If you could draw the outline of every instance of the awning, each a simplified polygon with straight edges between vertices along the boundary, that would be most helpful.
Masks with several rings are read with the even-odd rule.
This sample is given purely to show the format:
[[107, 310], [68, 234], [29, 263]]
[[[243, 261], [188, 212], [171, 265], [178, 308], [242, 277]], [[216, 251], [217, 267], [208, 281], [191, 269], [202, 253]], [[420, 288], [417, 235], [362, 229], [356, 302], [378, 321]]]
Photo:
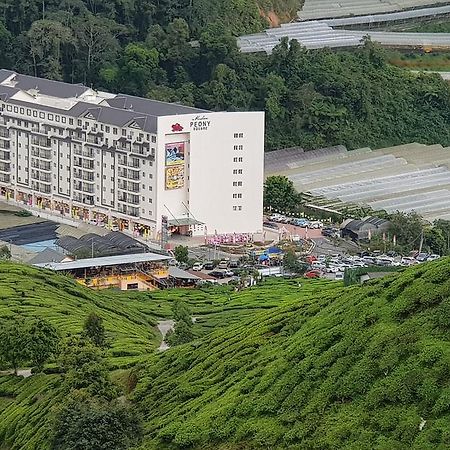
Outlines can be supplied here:
[[169, 276], [176, 279], [193, 280], [200, 280], [200, 277], [197, 276], [190, 273], [179, 268], [174, 266], [170, 266], [169, 269]]
[[202, 222], [201, 222], [193, 218], [182, 217], [184, 218], [175, 219], [177, 218], [168, 220], [169, 227], [170, 226], [181, 226], [200, 225], [204, 223]]

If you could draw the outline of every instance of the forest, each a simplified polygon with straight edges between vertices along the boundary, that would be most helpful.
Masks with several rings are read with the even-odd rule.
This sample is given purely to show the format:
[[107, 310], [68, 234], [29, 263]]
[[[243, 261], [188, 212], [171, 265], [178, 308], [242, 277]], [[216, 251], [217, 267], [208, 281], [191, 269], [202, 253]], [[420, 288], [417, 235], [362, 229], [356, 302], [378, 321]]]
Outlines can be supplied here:
[[237, 48], [235, 36], [260, 30], [269, 25], [267, 14], [274, 11], [284, 18], [292, 17], [298, 8], [297, 0], [232, 0], [130, 0], [126, 1], [70, 0], [57, 1], [7, 0], [0, 4], [0, 66], [28, 74], [92, 86], [99, 89], [132, 94], [214, 110], [264, 110], [266, 114], [266, 150], [299, 146], [310, 149], [344, 143], [350, 149], [367, 146], [374, 148], [415, 141], [450, 145], [450, 91], [448, 85], [436, 75], [415, 74], [390, 65], [383, 50], [369, 42], [359, 49], [351, 52], [336, 52], [328, 50], [306, 51], [295, 42], [282, 42], [272, 55], [258, 54], [241, 54]]

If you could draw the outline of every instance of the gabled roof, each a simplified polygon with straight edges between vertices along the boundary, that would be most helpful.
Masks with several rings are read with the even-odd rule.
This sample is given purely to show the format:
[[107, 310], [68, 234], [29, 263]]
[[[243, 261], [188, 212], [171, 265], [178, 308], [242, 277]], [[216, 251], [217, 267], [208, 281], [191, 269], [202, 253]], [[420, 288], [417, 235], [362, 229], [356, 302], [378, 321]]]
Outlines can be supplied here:
[[114, 107], [133, 111], [155, 116], [162, 116], [182, 114], [194, 114], [207, 113], [209, 111], [177, 104], [162, 102], [154, 100], [122, 94], [118, 94], [115, 98], [106, 100], [109, 105]]
[[55, 263], [59, 263], [63, 261], [66, 257], [65, 255], [52, 249], [48, 247], [42, 251], [32, 258], [28, 263], [33, 265], [36, 264]]
[[13, 79], [15, 83], [14, 87], [21, 90], [26, 91], [30, 89], [37, 89], [41, 94], [63, 98], [78, 97], [91, 89], [80, 84], [72, 84], [24, 75], [3, 69], [0, 69], [0, 82], [12, 75], [15, 75]]

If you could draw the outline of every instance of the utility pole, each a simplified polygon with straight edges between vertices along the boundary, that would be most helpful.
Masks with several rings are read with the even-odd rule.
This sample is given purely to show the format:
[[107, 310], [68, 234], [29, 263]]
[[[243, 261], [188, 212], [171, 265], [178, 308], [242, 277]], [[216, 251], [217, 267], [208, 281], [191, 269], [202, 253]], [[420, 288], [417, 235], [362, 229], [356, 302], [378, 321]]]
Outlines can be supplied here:
[[419, 248], [419, 254], [422, 253], [422, 250], [424, 238], [423, 228], [422, 227], [421, 236]]

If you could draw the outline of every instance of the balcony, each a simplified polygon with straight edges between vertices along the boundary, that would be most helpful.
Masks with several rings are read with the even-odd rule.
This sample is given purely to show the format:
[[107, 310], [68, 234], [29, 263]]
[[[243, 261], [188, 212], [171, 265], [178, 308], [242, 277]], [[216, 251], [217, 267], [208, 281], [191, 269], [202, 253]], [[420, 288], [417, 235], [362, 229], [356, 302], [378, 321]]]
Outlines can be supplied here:
[[88, 136], [86, 141], [88, 144], [98, 146], [102, 146], [103, 144], [103, 143], [102, 139], [96, 137]]
[[4, 172], [9, 173], [11, 171], [11, 167], [10, 163], [0, 162], [0, 172]]
[[89, 160], [89, 161], [82, 160], [82, 158], [76, 157], [74, 159], [74, 166], [76, 167], [80, 167], [84, 169], [90, 170], [94, 170], [94, 161]]
[[31, 140], [31, 144], [46, 148], [51, 148], [51, 140], [49, 139], [39, 139], [35, 137], [32, 137]]
[[36, 170], [32, 170], [31, 173], [31, 179], [40, 181], [46, 183], [51, 183], [51, 174], [47, 173], [42, 173]]
[[139, 193], [140, 191], [140, 185], [139, 183], [129, 182], [123, 180], [119, 180], [118, 184], [118, 188], [122, 190], [124, 190], [135, 193]]
[[131, 215], [129, 216], [139, 217], [139, 208], [134, 207], [130, 207], [124, 204], [119, 203], [118, 206], [118, 211], [124, 214]]
[[87, 158], [95, 158], [95, 152], [91, 149], [76, 149], [75, 151], [74, 149], [74, 154], [80, 156]]
[[86, 172], [82, 170], [74, 170], [74, 177], [81, 180], [94, 183], [94, 174], [90, 172]]
[[74, 201], [88, 205], [94, 205], [94, 198], [93, 196], [85, 195], [77, 193], [74, 193], [73, 198]]
[[31, 154], [32, 156], [37, 157], [43, 159], [51, 160], [52, 158], [52, 153], [50, 150], [40, 149], [37, 147], [32, 147]]
[[10, 161], [10, 152], [8, 151], [0, 151], [0, 161], [6, 161], [6, 162]]
[[51, 172], [51, 163], [49, 162], [39, 161], [33, 158], [32, 157], [31, 163], [31, 167], [36, 169], [43, 170], [49, 172]]
[[83, 142], [86, 140], [86, 136], [85, 133], [79, 132], [71, 132], [70, 136], [72, 140], [76, 141]]
[[37, 133], [45, 136], [48, 135], [49, 132], [51, 128], [47, 126], [44, 125], [40, 126], [37, 124], [36, 124], [31, 127], [31, 131], [34, 133]]
[[147, 154], [150, 149], [150, 147], [148, 143], [142, 143], [134, 142], [132, 146], [132, 152], [135, 153], [143, 155]]
[[10, 183], [11, 179], [11, 176], [8, 174], [1, 174], [0, 172], [0, 182], [5, 183]]
[[93, 194], [94, 192], [94, 187], [93, 185], [79, 182], [74, 182], [73, 186], [74, 190], [80, 191], [85, 193], [89, 193]]
[[10, 142], [8, 141], [1, 141], [0, 139], [0, 149], [4, 149], [9, 150], [10, 148]]
[[0, 138], [3, 139], [10, 139], [10, 135], [9, 131], [4, 129], [0, 129]]
[[32, 189], [33, 189], [42, 193], [49, 194], [51, 193], [51, 186], [49, 185], [43, 184], [40, 182], [32, 182], [31, 185]]
[[125, 192], [119, 192], [118, 196], [118, 200], [122, 202], [125, 202], [134, 205], [139, 205], [140, 203], [140, 197], [137, 195], [130, 194]]

